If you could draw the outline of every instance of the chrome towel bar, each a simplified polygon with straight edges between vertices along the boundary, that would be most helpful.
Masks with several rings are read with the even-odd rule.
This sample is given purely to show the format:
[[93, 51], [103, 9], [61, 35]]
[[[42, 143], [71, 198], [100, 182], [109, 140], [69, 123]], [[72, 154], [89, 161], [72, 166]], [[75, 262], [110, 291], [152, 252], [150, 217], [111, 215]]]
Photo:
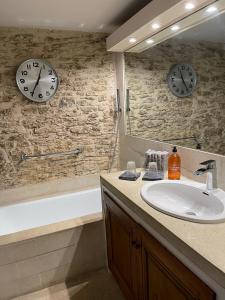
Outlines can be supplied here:
[[82, 153], [84, 149], [83, 147], [80, 147], [73, 150], [65, 152], [53, 152], [42, 154], [26, 155], [28, 154], [22, 153], [21, 156], [21, 161], [25, 161], [30, 159], [37, 158], [53, 156], [69, 156], [76, 155], [76, 156]]

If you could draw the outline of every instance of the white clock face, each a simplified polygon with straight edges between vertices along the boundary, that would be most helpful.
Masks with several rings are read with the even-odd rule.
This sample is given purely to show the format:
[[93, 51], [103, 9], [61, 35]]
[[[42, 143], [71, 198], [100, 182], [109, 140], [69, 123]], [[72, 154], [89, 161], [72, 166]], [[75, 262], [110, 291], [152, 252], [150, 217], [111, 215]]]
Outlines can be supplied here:
[[172, 67], [168, 75], [167, 82], [168, 80], [168, 85], [171, 91], [175, 96], [180, 97], [184, 97], [191, 96], [196, 86], [197, 80], [197, 76], [195, 71], [191, 65], [187, 64], [177, 64]]
[[49, 100], [53, 97], [57, 90], [58, 86], [58, 78], [57, 74], [50, 64], [43, 60], [39, 59], [31, 59], [22, 63], [19, 67], [16, 74], [16, 78], [17, 84], [20, 90], [24, 96], [33, 101], [38, 102], [44, 102]]

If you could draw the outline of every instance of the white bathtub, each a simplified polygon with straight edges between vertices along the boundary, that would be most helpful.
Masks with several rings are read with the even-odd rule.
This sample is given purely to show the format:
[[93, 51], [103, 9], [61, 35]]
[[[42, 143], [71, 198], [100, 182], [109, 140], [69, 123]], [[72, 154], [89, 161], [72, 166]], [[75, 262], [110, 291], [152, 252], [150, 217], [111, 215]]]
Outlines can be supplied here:
[[100, 188], [96, 188], [83, 191], [51, 197], [33, 201], [25, 202], [8, 206], [0, 207], [0, 236], [18, 232], [51, 224], [57, 223], [63, 221], [99, 213], [102, 211], [101, 198], [101, 193]]

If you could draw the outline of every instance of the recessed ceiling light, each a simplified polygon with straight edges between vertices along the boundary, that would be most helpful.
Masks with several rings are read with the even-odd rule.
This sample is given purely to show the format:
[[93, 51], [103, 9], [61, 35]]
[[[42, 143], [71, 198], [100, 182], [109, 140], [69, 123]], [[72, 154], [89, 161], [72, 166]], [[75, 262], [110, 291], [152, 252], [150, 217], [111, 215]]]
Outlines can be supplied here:
[[208, 13], [212, 13], [218, 11], [218, 8], [214, 6], [211, 6], [206, 9], [206, 10]]
[[149, 44], [153, 44], [154, 42], [154, 40], [153, 39], [150, 39], [146, 40], [146, 43]]
[[187, 3], [185, 6], [186, 11], [187, 10], [191, 10], [195, 8], [195, 5], [192, 3]]
[[171, 29], [172, 31], [176, 31], [180, 29], [181, 28], [177, 25], [175, 25], [171, 27]]
[[133, 43], [132, 44], [136, 42], [138, 40], [136, 38], [132, 37], [130, 38], [129, 39], [129, 43]]
[[153, 23], [152, 26], [153, 29], [159, 29], [160, 27], [161, 26], [157, 23]]

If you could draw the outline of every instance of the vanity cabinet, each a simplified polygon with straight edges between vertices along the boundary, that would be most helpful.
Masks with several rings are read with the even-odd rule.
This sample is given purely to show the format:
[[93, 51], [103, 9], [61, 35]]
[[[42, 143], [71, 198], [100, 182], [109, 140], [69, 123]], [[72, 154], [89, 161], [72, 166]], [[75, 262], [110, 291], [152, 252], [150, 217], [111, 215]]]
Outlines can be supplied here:
[[127, 300], [212, 300], [216, 299], [215, 293], [163, 246], [151, 235], [131, 218], [110, 196], [107, 192], [103, 192], [103, 201], [105, 217], [107, 245], [108, 261], [109, 268], [117, 280], [119, 285]]

